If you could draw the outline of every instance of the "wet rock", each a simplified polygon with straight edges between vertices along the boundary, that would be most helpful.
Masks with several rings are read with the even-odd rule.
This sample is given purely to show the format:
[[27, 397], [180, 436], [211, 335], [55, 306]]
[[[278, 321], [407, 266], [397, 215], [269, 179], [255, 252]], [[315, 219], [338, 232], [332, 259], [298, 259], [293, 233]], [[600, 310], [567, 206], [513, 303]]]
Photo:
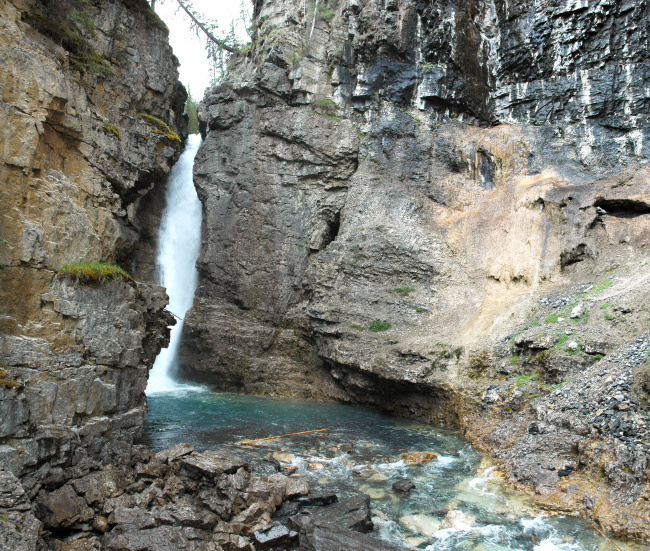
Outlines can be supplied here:
[[302, 507], [314, 507], [312, 506], [320, 507], [330, 505], [337, 502], [338, 498], [336, 494], [331, 493], [329, 494], [314, 495], [308, 496], [300, 497], [295, 500], [295, 503], [299, 504]]
[[310, 470], [320, 470], [324, 468], [324, 465], [320, 463], [313, 462], [308, 464], [308, 466]]
[[322, 526], [318, 525], [311, 531], [305, 534], [301, 533], [299, 551], [340, 551], [344, 550], [365, 551], [399, 551], [401, 548], [374, 537], [338, 526], [332, 525]]
[[447, 513], [440, 526], [443, 530], [448, 528], [460, 530], [470, 530], [476, 521], [474, 517], [457, 509], [453, 509]]
[[408, 465], [421, 465], [429, 462], [433, 460], [437, 460], [438, 456], [435, 452], [408, 452], [400, 455], [400, 458]]
[[213, 542], [221, 547], [225, 551], [255, 551], [255, 549], [248, 539], [235, 534], [216, 532], [213, 537]]
[[270, 524], [271, 518], [268, 505], [266, 506], [260, 503], [255, 503], [234, 517], [230, 522], [236, 533], [246, 536], [250, 536], [254, 532]]
[[396, 482], [392, 484], [392, 488], [396, 493], [405, 495], [410, 493], [417, 486], [409, 479], [405, 479]]
[[295, 458], [296, 457], [292, 454], [284, 452], [274, 452], [272, 455], [273, 459], [274, 459], [281, 463], [289, 464], [293, 462]]
[[413, 514], [411, 515], [405, 515], [399, 518], [399, 522], [405, 527], [413, 532], [420, 534], [430, 539], [441, 527], [441, 523], [437, 518], [424, 514]]
[[286, 546], [290, 545], [298, 539], [298, 533], [289, 529], [283, 525], [274, 523], [254, 532], [253, 537], [253, 542], [257, 550], [264, 550], [271, 549], [277, 546]]
[[301, 510], [301, 514], [291, 517], [287, 524], [289, 528], [304, 533], [311, 531], [313, 527], [317, 525], [322, 526], [329, 525], [338, 526], [346, 529], [365, 533], [373, 529], [373, 525], [371, 519], [371, 514], [369, 505], [370, 497], [364, 494], [359, 494], [327, 507], [315, 509], [307, 513]]

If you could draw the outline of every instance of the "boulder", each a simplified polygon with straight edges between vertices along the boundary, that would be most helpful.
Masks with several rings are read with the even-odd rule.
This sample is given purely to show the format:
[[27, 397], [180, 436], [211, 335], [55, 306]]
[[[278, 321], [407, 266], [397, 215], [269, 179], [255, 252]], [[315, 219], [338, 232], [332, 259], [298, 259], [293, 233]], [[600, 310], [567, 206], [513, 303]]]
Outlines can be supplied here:
[[189, 456], [183, 457], [180, 461], [181, 466], [188, 472], [213, 478], [223, 474], [234, 474], [241, 468], [248, 469], [248, 463], [242, 458], [234, 454], [227, 453], [219, 450], [210, 450]]
[[339, 526], [329, 525], [324, 526], [317, 526], [310, 532], [306, 534], [300, 534], [300, 540], [299, 551], [341, 551], [346, 550], [353, 551], [401, 551], [401, 548], [366, 534], [351, 530]]
[[364, 533], [371, 531], [373, 527], [369, 505], [370, 497], [365, 494], [359, 494], [329, 506], [309, 511], [303, 509], [300, 514], [290, 517], [288, 523], [288, 527], [301, 533], [311, 532], [315, 526], [338, 526], [346, 529]]
[[253, 541], [257, 550], [259, 551], [271, 549], [277, 546], [288, 546], [298, 539], [298, 533], [289, 529], [285, 526], [277, 523], [272, 523], [261, 529], [254, 532], [253, 537]]
[[429, 462], [433, 460], [437, 460], [438, 456], [435, 452], [408, 452], [400, 455], [400, 458], [408, 465], [421, 465]]
[[76, 493], [71, 485], [66, 485], [61, 488], [50, 493], [42, 495], [37, 498], [35, 510], [37, 515], [44, 523], [48, 528], [55, 529], [67, 528], [73, 525], [91, 520], [95, 516], [94, 512], [87, 504], [85, 500]]
[[415, 484], [409, 479], [403, 479], [392, 484], [392, 488], [396, 493], [404, 495], [409, 494], [412, 490], [416, 488]]

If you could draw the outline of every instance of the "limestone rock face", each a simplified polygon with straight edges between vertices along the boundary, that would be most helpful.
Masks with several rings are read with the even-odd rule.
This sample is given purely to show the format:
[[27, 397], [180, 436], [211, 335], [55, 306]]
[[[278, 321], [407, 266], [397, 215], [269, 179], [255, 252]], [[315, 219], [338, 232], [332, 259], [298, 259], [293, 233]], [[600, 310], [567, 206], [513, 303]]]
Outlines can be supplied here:
[[[0, 465], [19, 476], [31, 499], [65, 483], [61, 469], [79, 465], [82, 458], [99, 457], [105, 448], [119, 441], [130, 442], [140, 432], [147, 411], [144, 390], [153, 360], [168, 338], [171, 316], [163, 311], [168, 299], [162, 288], [130, 281], [83, 285], [55, 274], [66, 263], [101, 261], [115, 262], [132, 271], [154, 253], [138, 245], [141, 226], [140, 204], [152, 188], [158, 190], [180, 150], [180, 140], [173, 132], [183, 133], [182, 111], [186, 93], [178, 81], [177, 63], [167, 42], [168, 31], [143, 0], [90, 2], [10, 0], [0, 4], [0, 316]], [[67, 518], [70, 524], [89, 521], [87, 506], [68, 485], [39, 500], [44, 522], [67, 526], [58, 516]], [[171, 128], [162, 133], [158, 118]]]
[[[207, 94], [199, 110], [205, 139], [195, 161], [195, 183], [204, 208], [203, 248], [198, 263], [201, 278], [194, 306], [186, 317], [183, 353], [184, 374], [225, 388], [263, 394], [340, 399], [373, 404], [387, 410], [457, 425], [473, 440], [502, 458], [514, 439], [526, 440], [524, 416], [551, 403], [551, 388], [577, 376], [586, 385], [591, 364], [647, 329], [650, 276], [646, 247], [650, 229], [650, 135], [647, 88], [650, 3], [640, 0], [619, 4], [610, 2], [454, 1], [441, 2], [338, 0], [313, 13], [296, 0], [255, 2], [257, 36], [250, 52], [237, 58], [226, 80]], [[554, 443], [577, 460], [574, 445], [594, 428], [586, 422]], [[542, 489], [520, 468], [514, 455], [508, 468], [518, 483]], [[636, 449], [637, 439], [622, 432], [611, 441]], [[548, 471], [549, 492], [563, 491], [556, 472]], [[629, 378], [640, 377], [638, 360], [627, 365]], [[632, 534], [646, 530], [630, 523], [618, 532]], [[648, 451], [642, 445], [635, 460], [641, 464]]]

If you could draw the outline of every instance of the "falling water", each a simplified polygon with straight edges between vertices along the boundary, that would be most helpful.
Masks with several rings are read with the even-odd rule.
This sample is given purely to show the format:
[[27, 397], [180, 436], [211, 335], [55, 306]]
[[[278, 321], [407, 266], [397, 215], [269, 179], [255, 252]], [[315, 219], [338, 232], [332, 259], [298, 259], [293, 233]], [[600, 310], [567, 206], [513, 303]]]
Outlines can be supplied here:
[[166, 288], [170, 299], [168, 309], [179, 318], [176, 325], [172, 328], [169, 347], [160, 351], [151, 371], [146, 391], [148, 395], [178, 390], [185, 387], [174, 380], [174, 375], [177, 370], [177, 357], [183, 326], [183, 320], [192, 303], [198, 280], [198, 275], [195, 265], [200, 248], [201, 217], [202, 219], [201, 204], [196, 194], [192, 176], [194, 159], [201, 142], [200, 135], [191, 135], [187, 141], [185, 149], [178, 161], [173, 167], [169, 176], [166, 197], [166, 203], [159, 232], [159, 244], [156, 261], [159, 275], [159, 283]]

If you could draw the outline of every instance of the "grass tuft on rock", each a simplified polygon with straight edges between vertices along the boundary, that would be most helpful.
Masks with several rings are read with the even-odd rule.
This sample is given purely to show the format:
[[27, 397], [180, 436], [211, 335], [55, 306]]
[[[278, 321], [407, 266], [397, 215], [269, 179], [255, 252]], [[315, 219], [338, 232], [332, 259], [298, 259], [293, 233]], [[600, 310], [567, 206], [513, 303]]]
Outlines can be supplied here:
[[20, 387], [20, 383], [9, 378], [9, 375], [2, 369], [0, 369], [0, 388], [8, 389], [8, 390], [12, 389], [16, 389]]
[[173, 132], [165, 122], [154, 116], [148, 114], [140, 113], [139, 116], [147, 122], [151, 128], [153, 133], [161, 135], [173, 142], [181, 143], [180, 137], [174, 132]]
[[61, 267], [56, 275], [71, 278], [83, 283], [88, 283], [112, 281], [133, 281], [133, 278], [124, 270], [116, 265], [98, 262], [92, 262], [88, 263], [77, 263], [67, 264]]

